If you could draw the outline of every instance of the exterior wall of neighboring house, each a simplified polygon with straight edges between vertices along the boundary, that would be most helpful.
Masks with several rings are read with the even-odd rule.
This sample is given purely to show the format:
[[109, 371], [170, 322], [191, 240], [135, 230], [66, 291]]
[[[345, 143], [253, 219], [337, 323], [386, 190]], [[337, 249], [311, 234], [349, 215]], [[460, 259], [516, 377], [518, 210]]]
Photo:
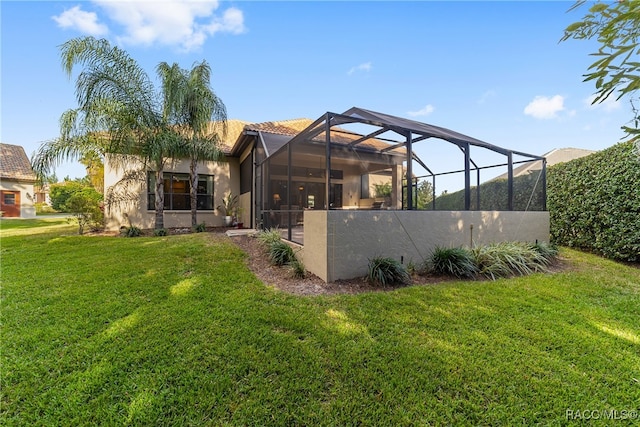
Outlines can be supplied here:
[[0, 209], [3, 213], [2, 215], [6, 217], [36, 218], [36, 211], [34, 203], [34, 183], [26, 181], [16, 181], [5, 179], [0, 180]]
[[34, 218], [36, 214], [34, 203], [35, 199], [34, 185], [36, 181], [36, 177], [23, 147], [17, 145], [0, 143], [0, 210], [4, 217]]
[[50, 190], [48, 185], [44, 185], [46, 186], [36, 186], [34, 187], [35, 197], [35, 203], [43, 203], [50, 206], [51, 204], [50, 194], [49, 192]]
[[[143, 171], [137, 178], [124, 185], [123, 177], [133, 171], [141, 171], [142, 166], [138, 163], [130, 161], [125, 167], [117, 167], [106, 159], [105, 164], [105, 222], [107, 230], [117, 230], [122, 226], [129, 226], [129, 219], [133, 225], [145, 229], [155, 228], [155, 210], [153, 206], [148, 206], [148, 196], [147, 171]], [[234, 194], [239, 194], [239, 164], [237, 158], [229, 158], [224, 162], [198, 162], [198, 175], [213, 175], [213, 210], [198, 210], [197, 217], [198, 224], [203, 222], [208, 226], [224, 226], [224, 215], [216, 208], [222, 203], [222, 199], [230, 192]], [[191, 212], [188, 208], [184, 210], [164, 209], [164, 228], [185, 227], [191, 227]], [[181, 159], [166, 164], [164, 174], [173, 173], [189, 174], [189, 159]], [[154, 194], [154, 187], [150, 192]]]
[[304, 211], [304, 248], [301, 254], [308, 270], [327, 282], [367, 275], [368, 259], [378, 256], [391, 257], [400, 261], [422, 263], [436, 246], [456, 247], [465, 245], [509, 241], [549, 242], [549, 212], [494, 211], [375, 211], [336, 210], [332, 211]]

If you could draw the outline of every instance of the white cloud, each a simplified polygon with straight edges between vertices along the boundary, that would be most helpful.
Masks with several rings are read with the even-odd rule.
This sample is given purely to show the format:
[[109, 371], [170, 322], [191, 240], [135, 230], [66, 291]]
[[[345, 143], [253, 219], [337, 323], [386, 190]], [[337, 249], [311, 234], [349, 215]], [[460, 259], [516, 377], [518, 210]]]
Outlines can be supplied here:
[[408, 115], [413, 117], [422, 116], [426, 116], [430, 114], [434, 111], [435, 111], [435, 107], [430, 104], [428, 104], [423, 108], [417, 111], [411, 111], [407, 112]]
[[351, 75], [357, 71], [369, 72], [370, 71], [372, 67], [372, 63], [370, 62], [366, 62], [353, 67], [349, 70], [347, 74]]
[[[125, 45], [154, 45], [175, 46], [187, 51], [199, 48], [208, 38], [218, 33], [240, 34], [245, 31], [243, 11], [232, 6], [221, 13], [216, 13], [220, 3], [216, 0], [165, 0], [161, 1], [153, 0], [120, 1], [106, 0], [96, 0], [92, 2], [99, 6], [112, 24], [112, 33], [117, 25], [121, 28], [121, 33], [115, 36], [117, 41]], [[62, 26], [60, 20], [71, 11], [84, 18], [83, 22], [97, 22], [97, 13], [84, 12], [77, 6], [54, 19]], [[74, 26], [81, 31], [93, 35], [106, 34], [92, 32], [87, 25], [81, 26], [77, 22]]]
[[557, 117], [557, 113], [564, 110], [564, 98], [560, 95], [556, 95], [552, 97], [537, 96], [525, 107], [524, 112], [525, 116], [526, 114], [538, 119], [551, 119]]
[[608, 98], [601, 102], [594, 104], [593, 103], [597, 95], [591, 95], [583, 100], [585, 106], [589, 109], [602, 109], [606, 112], [611, 112], [617, 110], [621, 108], [621, 101], [617, 100], [615, 95], [610, 95]]
[[58, 26], [64, 29], [75, 29], [83, 33], [95, 36], [102, 36], [107, 34], [108, 30], [107, 26], [98, 22], [97, 14], [93, 12], [87, 12], [80, 9], [80, 6], [74, 6], [73, 8], [66, 10], [57, 16], [53, 16], [52, 19], [57, 22]]

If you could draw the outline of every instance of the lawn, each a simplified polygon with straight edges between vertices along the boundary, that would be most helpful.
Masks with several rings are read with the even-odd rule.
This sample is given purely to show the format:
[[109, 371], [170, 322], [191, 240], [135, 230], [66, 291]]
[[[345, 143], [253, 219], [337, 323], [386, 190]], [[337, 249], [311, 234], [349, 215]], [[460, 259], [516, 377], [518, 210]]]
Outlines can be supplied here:
[[75, 227], [62, 219], [35, 220], [29, 229], [1, 220], [2, 288], [1, 317], [2, 425], [534, 425], [582, 424], [584, 420], [567, 421], [567, 413], [602, 418], [613, 414], [629, 423], [640, 403], [640, 269], [574, 251], [561, 250], [571, 268], [560, 273], [481, 282], [453, 282], [354, 295], [294, 297], [264, 285], [245, 267], [245, 255], [224, 236], [207, 233], [162, 237], [124, 238], [74, 235]]

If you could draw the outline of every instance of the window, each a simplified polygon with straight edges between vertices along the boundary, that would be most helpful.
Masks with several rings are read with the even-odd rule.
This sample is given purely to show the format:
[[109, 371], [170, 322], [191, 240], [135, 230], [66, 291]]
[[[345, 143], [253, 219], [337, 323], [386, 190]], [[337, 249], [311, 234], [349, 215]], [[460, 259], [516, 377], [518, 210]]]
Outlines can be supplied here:
[[[173, 173], [164, 173], [163, 177], [164, 183], [164, 209], [169, 210], [190, 210], [190, 185], [189, 174]], [[213, 210], [213, 191], [214, 175], [198, 175], [197, 190], [197, 210]], [[148, 210], [155, 210], [155, 173], [150, 171], [147, 180], [148, 186], [147, 190]]]
[[15, 199], [15, 194], [11, 193], [4, 193], [3, 198], [4, 196], [4, 199], [3, 204], [8, 205], [14, 205], [16, 204]]

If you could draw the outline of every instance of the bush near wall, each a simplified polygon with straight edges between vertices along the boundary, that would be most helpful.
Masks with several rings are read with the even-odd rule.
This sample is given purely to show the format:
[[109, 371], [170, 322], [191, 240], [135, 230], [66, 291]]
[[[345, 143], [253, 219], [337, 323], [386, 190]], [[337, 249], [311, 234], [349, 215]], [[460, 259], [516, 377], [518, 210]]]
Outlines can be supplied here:
[[640, 154], [634, 142], [624, 142], [585, 157], [550, 167], [548, 175], [548, 208], [550, 212], [551, 230], [551, 238], [554, 243], [594, 252], [612, 259], [635, 262], [640, 261]]
[[[543, 206], [543, 186], [539, 170], [534, 170], [525, 175], [514, 177], [513, 184], [514, 193], [513, 209], [521, 211], [542, 210]], [[508, 183], [507, 179], [496, 179], [480, 184], [480, 210], [508, 210]], [[436, 210], [464, 210], [464, 189], [456, 192], [443, 194], [436, 198]], [[477, 187], [472, 185], [470, 195], [471, 205], [471, 209], [476, 209], [477, 203]], [[431, 210], [431, 204], [428, 204], [426, 208]]]

